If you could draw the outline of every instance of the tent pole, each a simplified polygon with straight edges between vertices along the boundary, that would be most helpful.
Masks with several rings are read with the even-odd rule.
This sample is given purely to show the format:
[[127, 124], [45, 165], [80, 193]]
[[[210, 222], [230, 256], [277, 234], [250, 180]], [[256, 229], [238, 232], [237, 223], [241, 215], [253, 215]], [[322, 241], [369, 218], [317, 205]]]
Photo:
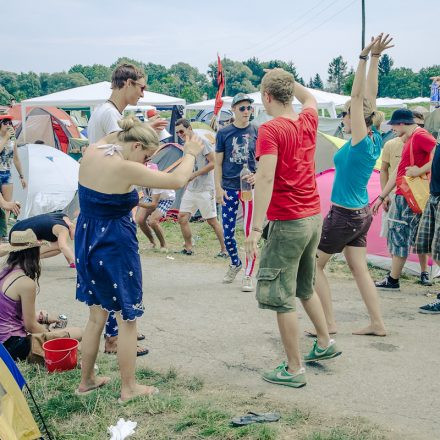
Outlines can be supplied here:
[[26, 108], [27, 108], [26, 104], [22, 102], [21, 105], [22, 122], [22, 126], [23, 138], [25, 144], [26, 142]]
[[37, 410], [38, 414], [40, 418], [49, 440], [54, 440], [49, 431], [47, 427], [44, 419], [42, 415], [38, 405], [32, 393], [30, 388], [26, 382], [25, 385], [28, 391]]

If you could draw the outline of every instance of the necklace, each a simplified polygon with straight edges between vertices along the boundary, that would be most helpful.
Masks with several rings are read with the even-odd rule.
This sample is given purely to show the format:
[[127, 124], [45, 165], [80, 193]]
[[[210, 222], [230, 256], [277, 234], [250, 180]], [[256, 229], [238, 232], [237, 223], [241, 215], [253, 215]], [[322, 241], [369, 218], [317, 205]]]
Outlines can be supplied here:
[[111, 103], [117, 110], [121, 115], [122, 115], [122, 114], [118, 107], [112, 100], [108, 99], [107, 102]]

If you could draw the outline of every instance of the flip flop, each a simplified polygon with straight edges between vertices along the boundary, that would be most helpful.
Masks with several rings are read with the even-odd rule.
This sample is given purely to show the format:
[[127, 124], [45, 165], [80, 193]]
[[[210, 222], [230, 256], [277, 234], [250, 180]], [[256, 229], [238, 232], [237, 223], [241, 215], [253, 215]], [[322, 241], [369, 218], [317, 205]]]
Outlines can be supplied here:
[[123, 405], [124, 405], [140, 397], [149, 396], [153, 396], [159, 394], [159, 389], [155, 387], [153, 387], [153, 392], [146, 394], [142, 394], [126, 400], [122, 400], [121, 398], [118, 398], [118, 404]]
[[282, 416], [278, 413], [263, 413], [249, 412], [245, 415], [240, 417], [235, 417], [231, 419], [231, 425], [238, 427], [239, 426], [243, 426], [255, 423], [275, 422], [279, 420]]
[[[317, 336], [317, 335], [310, 331], [306, 330], [304, 330], [304, 332], [308, 337], [312, 337], [316, 338]], [[329, 335], [335, 335], [338, 333], [336, 332], [329, 332]]]
[[145, 339], [145, 335], [141, 333], [138, 333], [137, 336], [137, 341], [140, 341]]
[[[137, 354], [136, 356], [138, 357], [146, 355], [149, 353], [149, 349], [145, 348], [140, 348], [142, 347], [137, 346]], [[116, 355], [117, 353], [117, 351], [104, 351], [105, 354], [112, 354]]]
[[78, 396], [84, 396], [88, 395], [93, 392], [109, 383], [111, 379], [110, 377], [105, 377], [101, 378], [103, 379], [101, 383], [97, 385], [86, 391], [79, 391], [79, 389], [76, 389], [74, 393]]

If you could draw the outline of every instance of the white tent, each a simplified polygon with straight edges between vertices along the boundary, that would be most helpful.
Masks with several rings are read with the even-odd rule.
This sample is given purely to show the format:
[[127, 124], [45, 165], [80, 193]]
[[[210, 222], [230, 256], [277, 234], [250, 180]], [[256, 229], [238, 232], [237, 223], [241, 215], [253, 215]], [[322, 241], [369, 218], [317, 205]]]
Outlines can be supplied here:
[[417, 98], [408, 99], [404, 99], [403, 102], [407, 104], [424, 103], [428, 103], [430, 102], [430, 98], [428, 97], [415, 97]]
[[377, 98], [376, 102], [376, 106], [379, 107], [391, 107], [402, 108], [406, 108], [407, 106], [404, 100], [403, 99], [393, 98], [383, 97], [385, 98]]
[[[97, 106], [105, 102], [110, 96], [112, 91], [110, 82], [105, 81], [98, 83], [74, 88], [38, 97], [25, 100], [21, 102], [22, 110], [22, 114], [26, 114], [26, 108], [30, 106], [35, 106], [39, 107], [50, 106], [65, 108], [78, 108], [89, 107], [93, 110]], [[160, 107], [171, 107], [175, 105], [185, 105], [186, 101], [184, 99], [147, 91], [144, 91], [144, 97], [137, 102], [138, 106], [148, 105]], [[26, 131], [25, 124], [23, 124], [24, 137]]]
[[[318, 109], [327, 109], [331, 117], [336, 118], [336, 107], [344, 104], [351, 97], [308, 88], [307, 90], [311, 92], [317, 101], [318, 105]], [[215, 99], [208, 100], [188, 105], [186, 107], [187, 110], [193, 109], [197, 110], [210, 109], [214, 107]], [[257, 112], [263, 108], [260, 91], [248, 94], [254, 100], [253, 104], [257, 111]], [[222, 108], [227, 109], [231, 108], [232, 97], [227, 96], [223, 98], [224, 103]], [[296, 99], [294, 101], [294, 106], [296, 110], [301, 110], [301, 103]]]
[[66, 208], [73, 199], [78, 188], [79, 163], [61, 151], [46, 145], [28, 144], [19, 148], [18, 152], [22, 165], [25, 178], [28, 186], [23, 190], [16, 168], [12, 167], [12, 175], [14, 187], [13, 200], [20, 201], [21, 207], [20, 220], [40, 214], [47, 213]]

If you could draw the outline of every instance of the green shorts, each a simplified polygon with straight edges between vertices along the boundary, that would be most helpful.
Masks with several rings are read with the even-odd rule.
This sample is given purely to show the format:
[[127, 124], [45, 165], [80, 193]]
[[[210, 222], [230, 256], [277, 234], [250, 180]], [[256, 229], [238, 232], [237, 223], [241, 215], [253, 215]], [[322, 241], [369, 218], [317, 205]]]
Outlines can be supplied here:
[[260, 308], [269, 309], [279, 312], [291, 312], [296, 310], [296, 298], [307, 299], [311, 297], [314, 291], [314, 285], [317, 249], [320, 239], [322, 224], [322, 216], [319, 214], [314, 216], [290, 221], [276, 221], [270, 222], [267, 240], [261, 254], [259, 269], [257, 276], [256, 298]]

